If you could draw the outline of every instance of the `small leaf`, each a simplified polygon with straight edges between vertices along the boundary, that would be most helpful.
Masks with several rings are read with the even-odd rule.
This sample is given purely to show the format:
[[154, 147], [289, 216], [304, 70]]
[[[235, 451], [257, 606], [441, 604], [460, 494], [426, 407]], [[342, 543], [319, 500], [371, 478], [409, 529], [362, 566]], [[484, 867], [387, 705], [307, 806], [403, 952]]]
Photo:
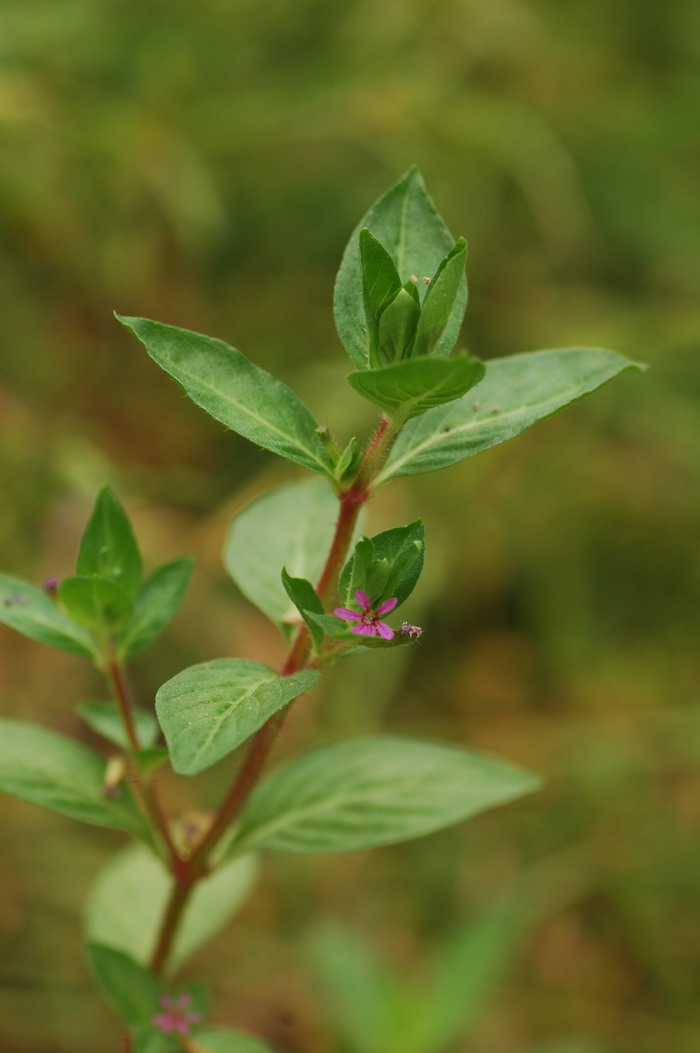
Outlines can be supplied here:
[[324, 635], [322, 630], [313, 620], [308, 617], [308, 612], [324, 615], [323, 605], [311, 583], [305, 579], [301, 578], [291, 577], [287, 574], [286, 569], [282, 569], [282, 581], [287, 593], [307, 625], [315, 647], [318, 649], [322, 644]]
[[159, 769], [164, 764], [168, 761], [169, 757], [167, 749], [160, 747], [138, 749], [131, 754], [131, 758], [138, 768], [142, 776], [147, 776]]
[[339, 457], [335, 467], [335, 478], [338, 483], [342, 485], [352, 481], [355, 477], [362, 461], [362, 452], [360, 451], [355, 437], [352, 437], [348, 444]]
[[[93, 731], [123, 749], [130, 749], [130, 744], [124, 728], [120, 711], [116, 703], [103, 701], [87, 701], [78, 705], [76, 711]], [[149, 711], [134, 706], [133, 712], [138, 738], [144, 747], [153, 746], [158, 739], [159, 729], [155, 716]]]
[[366, 228], [360, 231], [359, 239], [362, 274], [362, 282], [368, 343], [367, 358], [371, 361], [378, 342], [378, 319], [383, 309], [394, 297], [401, 288], [402, 283], [393, 260], [381, 243]]
[[160, 634], [171, 620], [181, 603], [192, 573], [193, 563], [192, 558], [181, 558], [160, 566], [151, 576], [144, 581], [135, 598], [132, 616], [122, 633], [118, 642], [118, 653], [122, 661], [129, 661], [143, 652]]
[[[142, 964], [147, 964], [154, 950], [162, 918], [173, 887], [173, 879], [161, 862], [142, 845], [128, 847], [112, 858], [99, 875], [91, 891], [86, 905], [85, 926], [88, 941], [100, 943], [128, 954]], [[199, 948], [224, 928], [232, 914], [245, 900], [256, 878], [257, 868], [254, 856], [247, 855], [221, 865], [209, 876], [198, 882], [183, 916], [182, 925], [175, 939], [169, 967], [174, 972]]]
[[461, 397], [482, 379], [486, 368], [480, 360], [463, 355], [450, 358], [410, 358], [375, 370], [354, 372], [348, 375], [347, 380], [357, 392], [389, 413], [406, 419], [420, 415], [432, 408], [452, 401]]
[[326, 483], [319, 480], [310, 480], [281, 487], [267, 493], [244, 508], [232, 521], [223, 554], [225, 566], [243, 594], [279, 626], [296, 619], [296, 611], [285, 590], [280, 575], [284, 566], [291, 576], [316, 581], [322, 572], [333, 537], [338, 516], [338, 501]]
[[6, 574], [0, 574], [0, 622], [30, 638], [60, 650], [84, 657], [93, 658], [94, 652], [90, 635], [80, 626], [73, 623], [44, 591], [36, 585]]
[[179, 673], [160, 688], [156, 696], [156, 711], [170, 751], [173, 769], [179, 774], [191, 776], [207, 768], [231, 752], [261, 727], [272, 715], [315, 684], [320, 674], [316, 671], [303, 671], [291, 676], [282, 676], [272, 669], [259, 663], [240, 659], [218, 659], [193, 666]]
[[121, 628], [130, 618], [133, 604], [125, 590], [114, 582], [94, 577], [75, 576], [67, 578], [61, 583], [59, 591], [60, 602], [74, 621], [99, 636], [107, 635]]
[[82, 538], [76, 568], [77, 574], [82, 577], [94, 576], [118, 584], [130, 596], [135, 595], [142, 575], [142, 563], [140, 553], [129, 521], [121, 505], [109, 488], [105, 487], [98, 495], [93, 512]]
[[[423, 180], [417, 169], [412, 168], [371, 207], [352, 234], [345, 250], [336, 281], [334, 296], [334, 314], [337, 331], [344, 346], [358, 369], [367, 369], [369, 364], [359, 236], [362, 228], [368, 228], [394, 260], [402, 286], [414, 276], [420, 278], [435, 273], [446, 254], [452, 250], [454, 241], [426, 191]], [[467, 302], [466, 278], [462, 277], [457, 298], [435, 353], [447, 355], [456, 343]]]
[[131, 1038], [133, 1045], [133, 1053], [182, 1053], [182, 1047], [179, 1041], [171, 1036], [153, 1028], [150, 1024], [137, 1024], [131, 1028]]
[[408, 287], [402, 287], [391, 302], [386, 307], [379, 320], [377, 347], [377, 362], [382, 365], [398, 362], [408, 354], [417, 332], [421, 311], [413, 284], [409, 282]]
[[550, 416], [565, 406], [591, 392], [624, 370], [646, 368], [620, 355], [606, 350], [569, 348], [561, 350], [541, 351], [501, 358], [489, 362], [485, 378], [467, 396], [445, 406], [435, 408], [408, 423], [399, 435], [386, 464], [375, 479], [375, 486], [396, 477], [434, 471], [451, 465], [519, 434], [531, 425]]
[[441, 337], [448, 323], [463, 283], [467, 248], [465, 238], [460, 238], [443, 260], [429, 286], [419, 320], [415, 343], [412, 350], [413, 355], [430, 355], [438, 348]]
[[422, 836], [529, 793], [537, 788], [540, 780], [533, 774], [481, 753], [406, 739], [379, 736], [346, 742], [318, 749], [276, 771], [256, 788], [243, 814], [237, 840], [239, 846], [255, 844], [263, 848], [303, 852], [341, 852], [388, 844]]
[[396, 597], [400, 606], [406, 600], [415, 587], [422, 571], [425, 549], [425, 533], [422, 521], [417, 520], [404, 527], [391, 528], [369, 539], [364, 538], [359, 541], [353, 554], [344, 567], [339, 581], [339, 595], [342, 606], [353, 605], [356, 589], [367, 591], [375, 605], [387, 599]]
[[265, 1044], [259, 1039], [241, 1032], [217, 1029], [215, 1030], [197, 1031], [197, 1046], [204, 1053], [274, 1053], [271, 1047]]
[[181, 385], [192, 400], [217, 420], [254, 443], [313, 471], [332, 477], [332, 462], [317, 432], [317, 423], [310, 412], [292, 390], [252, 363], [239, 351], [220, 340], [146, 319], [116, 316], [119, 322], [133, 333], [154, 360]]
[[118, 1015], [129, 1024], [137, 1024], [141, 1022], [149, 1022], [158, 1010], [159, 985], [150, 971], [127, 955], [110, 947], [91, 942], [87, 947], [89, 960], [96, 982], [102, 993]]
[[106, 797], [103, 787], [106, 766], [103, 758], [85, 747], [50, 730], [17, 721], [0, 719], [0, 790], [26, 801], [45, 807], [84, 822], [126, 831], [141, 837], [148, 837], [148, 831], [127, 787], [121, 786], [117, 797]]

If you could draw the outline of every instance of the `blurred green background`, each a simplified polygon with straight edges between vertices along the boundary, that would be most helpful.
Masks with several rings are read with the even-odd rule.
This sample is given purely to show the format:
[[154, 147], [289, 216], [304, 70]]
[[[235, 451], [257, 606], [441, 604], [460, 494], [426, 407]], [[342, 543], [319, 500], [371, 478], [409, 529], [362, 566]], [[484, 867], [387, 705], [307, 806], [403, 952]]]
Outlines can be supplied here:
[[[412, 1048], [406, 1005], [431, 1004], [430, 964], [457, 932], [478, 932], [499, 897], [515, 897], [517, 919], [506, 937], [487, 938], [495, 962], [460, 966], [450, 1002], [454, 1030], [426, 1053], [696, 1053], [700, 1046], [700, 660], [698, 652], [700, 385], [699, 6], [691, 0], [568, 0], [80, 0], [4, 0], [0, 14], [0, 303], [3, 333], [0, 367], [0, 567], [35, 580], [68, 572], [95, 493], [104, 482], [116, 488], [135, 522], [148, 564], [192, 552], [198, 565], [185, 605], [168, 634], [133, 670], [134, 687], [148, 701], [161, 682], [191, 662], [231, 654], [277, 662], [282, 643], [225, 578], [219, 555], [229, 516], [270, 485], [296, 477], [292, 468], [249, 446], [195, 409], [111, 318], [114, 309], [222, 336], [290, 384], [344, 439], [370, 428], [372, 412], [341, 383], [349, 366], [332, 327], [332, 281], [347, 237], [365, 208], [415, 162], [453, 233], [470, 239], [470, 301], [463, 342], [483, 359], [544, 347], [606, 345], [652, 365], [647, 376], [629, 375], [523, 437], [445, 472], [393, 485], [376, 504], [375, 529], [425, 515], [429, 541], [427, 575], [405, 615], [425, 626], [424, 640], [407, 655], [368, 655], [348, 664], [291, 717], [279, 754], [376, 728], [462, 742], [508, 756], [545, 774], [545, 792], [455, 829], [408, 845], [345, 857], [268, 857], [261, 886], [236, 922], [187, 972], [214, 982], [218, 1021], [255, 1030], [283, 1053], [408, 1053]], [[6, 1053], [117, 1053], [113, 1019], [90, 984], [80, 945], [78, 911], [86, 890], [119, 839], [4, 798], [0, 911], [0, 1048]], [[0, 706], [5, 713], [90, 738], [72, 707], [105, 691], [89, 668], [5, 631], [0, 631]], [[224, 763], [198, 783], [198, 806], [209, 807], [227, 777]], [[184, 804], [187, 786], [167, 786], [173, 809]], [[485, 980], [475, 995], [466, 989], [480, 968]], [[371, 970], [391, 973], [388, 994]]]

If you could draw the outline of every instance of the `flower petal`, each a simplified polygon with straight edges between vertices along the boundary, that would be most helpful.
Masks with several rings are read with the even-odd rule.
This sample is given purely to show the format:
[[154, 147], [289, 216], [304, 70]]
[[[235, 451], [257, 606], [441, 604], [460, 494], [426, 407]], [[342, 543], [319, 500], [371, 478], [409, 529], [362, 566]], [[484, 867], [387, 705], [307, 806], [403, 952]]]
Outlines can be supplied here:
[[347, 621], [360, 621], [363, 615], [348, 608], [336, 608], [333, 613], [337, 617]]
[[358, 589], [355, 593], [355, 600], [360, 607], [365, 613], [371, 610], [372, 602], [368, 594], [364, 590]]
[[389, 640], [393, 639], [394, 635], [394, 631], [385, 623], [379, 620], [376, 624], [376, 629], [379, 635], [383, 637], [385, 640]]
[[376, 614], [382, 616], [380, 615], [386, 614], [393, 610], [397, 605], [398, 601], [396, 597], [394, 597], [385, 601], [376, 609]]
[[349, 630], [351, 633], [365, 635], [376, 635], [377, 631], [375, 625], [364, 623], [364, 622], [359, 625], [355, 626]]

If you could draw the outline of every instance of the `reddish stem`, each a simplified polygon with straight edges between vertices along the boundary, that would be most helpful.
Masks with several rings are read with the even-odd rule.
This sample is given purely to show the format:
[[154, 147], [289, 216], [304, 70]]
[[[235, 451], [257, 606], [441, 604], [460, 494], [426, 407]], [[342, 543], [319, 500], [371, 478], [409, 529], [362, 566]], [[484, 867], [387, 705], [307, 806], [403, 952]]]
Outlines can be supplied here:
[[[251, 739], [247, 754], [216, 814], [207, 833], [188, 860], [177, 858], [172, 870], [175, 882], [162, 924], [156, 947], [151, 960], [151, 967], [157, 975], [163, 971], [192, 889], [207, 872], [207, 862], [222, 837], [240, 814], [259, 778], [285, 718], [284, 709], [270, 718]], [[370, 485], [393, 441], [394, 436], [388, 419], [383, 416], [368, 447], [360, 471], [350, 489], [340, 494], [340, 508], [333, 538], [324, 567], [316, 586], [316, 590], [324, 605], [332, 597], [353, 538], [360, 510], [370, 495]], [[282, 675], [292, 675], [307, 666], [311, 645], [308, 628], [304, 624], [299, 630], [282, 669]]]

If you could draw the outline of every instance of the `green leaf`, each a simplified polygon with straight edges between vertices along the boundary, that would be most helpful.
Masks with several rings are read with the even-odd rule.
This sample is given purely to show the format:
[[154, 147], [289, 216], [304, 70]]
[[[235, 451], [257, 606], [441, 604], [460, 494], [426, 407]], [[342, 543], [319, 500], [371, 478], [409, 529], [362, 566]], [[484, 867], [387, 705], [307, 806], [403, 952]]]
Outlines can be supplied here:
[[148, 836], [148, 831], [127, 787], [121, 784], [117, 797], [107, 797], [104, 792], [105, 761], [97, 754], [83, 746], [55, 732], [18, 721], [0, 719], [0, 790], [31, 803], [45, 807], [84, 822], [126, 831], [138, 836]]
[[60, 650], [84, 657], [94, 658], [94, 651], [90, 635], [81, 627], [73, 623], [59, 608], [44, 590], [33, 584], [6, 574], [0, 574], [0, 622], [30, 638]]
[[216, 1029], [212, 1030], [198, 1031], [196, 1036], [197, 1046], [204, 1053], [275, 1053], [272, 1049], [260, 1040], [242, 1032]]
[[400, 606], [408, 598], [417, 583], [423, 567], [425, 548], [425, 534], [422, 520], [417, 520], [407, 526], [392, 528], [370, 538], [362, 538], [357, 544], [354, 552], [343, 569], [339, 583], [340, 606], [354, 605], [355, 590], [360, 589], [368, 592], [375, 606], [387, 599], [396, 597]]
[[646, 368], [618, 354], [607, 350], [570, 348], [561, 350], [541, 351], [495, 359], [487, 364], [486, 376], [468, 395], [446, 406], [436, 408], [409, 422], [399, 435], [386, 464], [375, 480], [377, 485], [395, 477], [435, 471], [451, 465], [519, 434], [532, 425], [596, 389], [624, 370]]
[[158, 1010], [159, 985], [152, 973], [126, 954], [111, 947], [91, 942], [87, 947], [89, 961], [97, 984], [101, 991], [116, 1013], [129, 1024], [148, 1022]]
[[187, 557], [175, 560], [161, 566], [143, 582], [135, 598], [132, 616], [122, 633], [118, 643], [118, 653], [122, 661], [130, 661], [144, 651], [160, 634], [168, 624], [181, 604], [185, 592], [189, 583], [193, 567], [193, 560]]
[[133, 1045], [133, 1053], [182, 1053], [182, 1047], [177, 1039], [160, 1031], [155, 1029], [150, 1024], [137, 1024], [131, 1028], [131, 1037]]
[[74, 576], [65, 579], [61, 584], [59, 590], [60, 602], [69, 615], [78, 624], [99, 636], [104, 636], [116, 631], [129, 620], [133, 606], [132, 601], [124, 589], [114, 582], [93, 577]]
[[389, 364], [399, 361], [408, 355], [417, 331], [420, 314], [420, 308], [414, 286], [409, 281], [408, 285], [414, 290], [413, 294], [407, 287], [401, 288], [397, 294], [382, 313], [379, 324], [377, 359], [380, 364]]
[[121, 505], [109, 488], [105, 487], [98, 495], [93, 512], [81, 540], [76, 569], [78, 575], [82, 577], [98, 577], [115, 583], [123, 588], [128, 595], [132, 596], [136, 593], [142, 574], [142, 563], [140, 553], [129, 521]]
[[388, 844], [422, 836], [517, 798], [538, 788], [538, 776], [481, 753], [412, 740], [378, 736], [322, 747], [276, 771], [256, 788], [243, 814], [237, 840], [239, 846], [256, 844], [263, 848], [303, 852], [341, 852]]
[[[76, 711], [92, 730], [114, 744], [123, 749], [130, 749], [130, 744], [124, 729], [120, 711], [116, 703], [103, 701], [87, 701], [78, 705]], [[133, 714], [139, 740], [144, 747], [152, 747], [158, 739], [159, 727], [154, 715], [148, 711], [134, 706]]]
[[348, 381], [357, 392], [389, 413], [407, 419], [424, 413], [430, 409], [461, 397], [482, 379], [486, 369], [480, 360], [463, 355], [451, 358], [409, 358], [375, 370], [352, 372], [347, 377]]
[[[452, 250], [454, 241], [427, 193], [420, 173], [413, 167], [371, 207], [355, 229], [345, 250], [336, 281], [334, 297], [334, 314], [337, 331], [343, 344], [358, 369], [367, 369], [369, 364], [359, 236], [362, 228], [368, 228], [394, 260], [402, 286], [414, 276], [420, 278], [435, 273], [446, 254]], [[467, 302], [466, 279], [462, 276], [458, 294], [447, 325], [435, 350], [439, 354], [448, 354], [456, 342]]]
[[332, 462], [317, 433], [317, 423], [311, 413], [292, 390], [252, 363], [239, 351], [220, 340], [153, 321], [116, 315], [117, 319], [138, 338], [152, 358], [181, 385], [192, 400], [217, 420], [254, 443], [313, 471], [332, 477]]
[[454, 305], [460, 293], [463, 281], [467, 249], [466, 241], [461, 237], [441, 263], [436, 274], [429, 285], [421, 313], [414, 345], [411, 354], [416, 355], [430, 355], [440, 346], [440, 339], [450, 319]]
[[227, 569], [243, 594], [279, 626], [298, 623], [298, 615], [284, 588], [281, 578], [281, 569], [285, 566], [290, 576], [316, 581], [322, 572], [333, 537], [338, 516], [338, 500], [324, 481], [311, 480], [281, 487], [267, 493], [247, 506], [233, 519], [224, 549], [223, 558]]
[[378, 342], [378, 320], [383, 308], [390, 302], [401, 288], [402, 283], [393, 260], [382, 244], [366, 229], [362, 229], [359, 235], [360, 256], [362, 272], [362, 285], [368, 341], [367, 356], [370, 361]]
[[324, 608], [313, 586], [307, 579], [291, 577], [287, 574], [286, 569], [282, 569], [282, 581], [287, 593], [307, 625], [315, 647], [319, 648], [323, 642], [324, 634], [318, 625], [308, 616], [308, 612], [324, 615]]
[[[111, 859], [99, 875], [91, 891], [86, 905], [85, 926], [88, 941], [100, 943], [129, 954], [141, 964], [147, 964], [154, 950], [162, 918], [173, 887], [173, 879], [161, 862], [143, 846], [135, 845], [127, 848]], [[182, 925], [176, 937], [169, 967], [174, 972], [199, 948], [224, 928], [232, 914], [244, 901], [253, 885], [258, 870], [253, 856], [248, 855], [221, 865], [210, 875], [197, 884], [183, 916]]]
[[303, 671], [291, 676], [282, 676], [272, 669], [259, 663], [240, 659], [219, 659], [195, 665], [179, 673], [160, 688], [156, 696], [156, 711], [170, 751], [173, 769], [179, 774], [191, 776], [209, 767], [232, 751], [261, 727], [272, 715], [315, 684], [320, 674], [316, 671]]
[[362, 450], [360, 451], [355, 437], [353, 437], [341, 454], [335, 466], [335, 479], [341, 485], [346, 484], [353, 480], [356, 476], [363, 458]]
[[152, 747], [148, 748], [143, 748], [133, 752], [130, 757], [133, 760], [142, 776], [147, 776], [161, 767], [168, 761], [169, 757], [168, 751], [163, 747]]

